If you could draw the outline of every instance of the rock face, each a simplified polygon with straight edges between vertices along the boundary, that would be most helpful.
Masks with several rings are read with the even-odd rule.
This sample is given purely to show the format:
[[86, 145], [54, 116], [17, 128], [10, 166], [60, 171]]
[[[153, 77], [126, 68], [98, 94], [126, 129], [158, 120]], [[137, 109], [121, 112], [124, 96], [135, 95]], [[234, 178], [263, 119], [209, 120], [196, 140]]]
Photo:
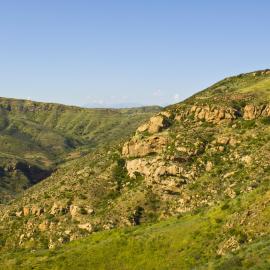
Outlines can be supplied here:
[[135, 136], [128, 142], [123, 146], [122, 152], [123, 156], [128, 157], [143, 157], [150, 154], [155, 153], [161, 153], [164, 149], [167, 143], [167, 139], [165, 136], [159, 135], [153, 135], [143, 140]]

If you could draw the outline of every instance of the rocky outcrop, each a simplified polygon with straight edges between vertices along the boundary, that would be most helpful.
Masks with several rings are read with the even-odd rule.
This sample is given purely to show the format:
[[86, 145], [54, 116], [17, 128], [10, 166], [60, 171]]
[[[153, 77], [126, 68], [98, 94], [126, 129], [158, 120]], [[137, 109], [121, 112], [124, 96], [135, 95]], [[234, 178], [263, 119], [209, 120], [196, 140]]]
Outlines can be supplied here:
[[244, 111], [243, 118], [246, 120], [252, 120], [257, 118], [261, 116], [267, 117], [265, 116], [270, 116], [270, 105], [264, 105], [256, 106], [252, 104], [251, 104], [244, 106]]
[[153, 135], [149, 137], [144, 139], [135, 136], [128, 142], [124, 144], [122, 151], [123, 156], [126, 157], [143, 157], [153, 153], [160, 153], [163, 151], [167, 144], [168, 140], [165, 136], [159, 135]]
[[230, 107], [223, 107], [211, 106], [207, 105], [205, 106], [193, 105], [192, 107], [181, 110], [177, 112], [174, 119], [177, 121], [182, 121], [191, 116], [197, 121], [203, 121], [215, 123], [218, 123], [222, 121], [231, 121], [235, 119], [236, 119], [239, 114], [237, 110]]
[[214, 107], [206, 106], [202, 107], [198, 106], [194, 106], [190, 109], [190, 113], [193, 113], [194, 115], [195, 120], [204, 120], [208, 122], [211, 122], [218, 123], [222, 120], [227, 120], [232, 121], [230, 120], [236, 119], [237, 115], [237, 110], [233, 109], [234, 108], [227, 107], [221, 108], [223, 107], [218, 107], [212, 106]]
[[150, 118], [149, 122], [142, 125], [137, 129], [137, 132], [144, 132], [148, 131], [151, 134], [157, 133], [169, 127], [171, 123], [169, 117], [170, 119], [171, 115], [169, 112], [164, 112]]
[[182, 169], [178, 164], [170, 162], [171, 163], [167, 163], [160, 158], [161, 157], [155, 157], [157, 158], [149, 159], [136, 159], [127, 161], [126, 168], [127, 166], [128, 173], [131, 178], [135, 177], [137, 172], [138, 173], [147, 177], [152, 177], [157, 180], [159, 177], [164, 176], [179, 176], [182, 171]]
[[149, 121], [149, 122], [142, 125], [137, 129], [138, 133], [148, 132], [152, 134], [160, 132], [167, 128], [171, 125], [173, 120], [178, 121], [184, 121], [191, 117], [196, 121], [204, 121], [217, 124], [221, 122], [230, 122], [242, 116], [244, 120], [250, 120], [255, 119], [262, 116], [270, 116], [270, 105], [257, 105], [249, 104], [240, 109], [236, 109], [231, 107], [227, 107], [204, 105], [195, 105], [188, 107], [183, 108], [179, 108], [174, 112], [168, 110], [164, 111], [153, 117]]

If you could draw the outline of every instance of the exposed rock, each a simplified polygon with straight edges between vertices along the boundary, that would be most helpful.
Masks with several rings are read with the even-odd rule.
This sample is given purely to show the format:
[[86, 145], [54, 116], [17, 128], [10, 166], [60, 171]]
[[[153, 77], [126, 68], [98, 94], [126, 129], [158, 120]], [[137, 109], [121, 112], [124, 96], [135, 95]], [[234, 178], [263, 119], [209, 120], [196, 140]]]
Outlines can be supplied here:
[[149, 125], [150, 124], [146, 123], [144, 124], [139, 127], [138, 127], [137, 131], [140, 132], [144, 132], [148, 130], [149, 126]]
[[83, 230], [85, 230], [89, 232], [92, 232], [93, 230], [93, 228], [91, 224], [90, 223], [87, 223], [83, 224], [79, 224], [78, 227], [79, 228]]
[[270, 105], [264, 105], [256, 106], [252, 104], [249, 104], [244, 107], [244, 111], [243, 118], [246, 120], [252, 120], [257, 118], [261, 116], [270, 116]]
[[225, 148], [224, 146], [219, 146], [218, 149], [219, 152], [224, 152]]
[[90, 207], [85, 207], [86, 212], [90, 215], [94, 213], [95, 212], [94, 209], [93, 209]]
[[236, 196], [236, 194], [234, 190], [229, 187], [225, 190], [225, 194], [229, 196], [231, 198], [235, 198]]
[[229, 172], [224, 175], [223, 177], [224, 179], [228, 178], [232, 176], [236, 173], [234, 170], [233, 172]]
[[139, 132], [143, 132], [147, 131], [151, 134], [157, 133], [170, 126], [170, 122], [169, 117], [171, 117], [171, 113], [169, 112], [163, 112], [159, 114], [150, 118], [149, 122], [142, 125], [136, 130]]
[[251, 165], [252, 164], [252, 160], [251, 156], [247, 155], [245, 157], [244, 155], [241, 159], [241, 161], [245, 163], [247, 165]]
[[55, 214], [58, 212], [59, 206], [55, 203], [54, 203], [51, 209], [50, 214], [54, 215]]
[[21, 217], [23, 213], [23, 211], [18, 211], [14, 214], [18, 217]]
[[126, 165], [128, 173], [131, 178], [134, 178], [136, 176], [136, 172], [137, 172], [146, 176], [150, 175], [150, 170], [147, 165], [148, 165], [148, 162], [146, 160], [140, 159], [135, 159], [133, 160], [127, 160]]
[[160, 113], [160, 114], [170, 119], [173, 118], [173, 113], [170, 111], [163, 111], [161, 112]]
[[211, 171], [213, 167], [213, 163], [211, 161], [207, 161], [206, 166], [206, 168], [205, 168], [207, 172]]
[[66, 206], [60, 204], [54, 203], [51, 209], [50, 214], [54, 215], [62, 212], [66, 212]]
[[230, 138], [222, 136], [221, 136], [217, 138], [217, 143], [220, 144], [227, 145], [229, 143], [230, 139]]
[[240, 248], [238, 247], [240, 246], [235, 236], [233, 236], [227, 240], [223, 243], [221, 244], [217, 252], [218, 255], [224, 255], [229, 252], [234, 251], [235, 251]]
[[30, 209], [27, 207], [23, 207], [23, 214], [24, 216], [28, 216], [30, 213]]
[[155, 116], [151, 118], [150, 118], [148, 131], [149, 131], [150, 134], [153, 134], [159, 132], [165, 128], [169, 127], [170, 123], [168, 119], [168, 118], [163, 115], [157, 115], [159, 116]]
[[234, 138], [230, 138], [229, 142], [229, 146], [230, 145], [234, 147], [240, 142], [238, 141]]
[[47, 231], [49, 226], [49, 222], [47, 220], [45, 221], [40, 224], [39, 225], [38, 227], [41, 232]]
[[154, 153], [161, 153], [164, 149], [166, 146], [168, 139], [164, 136], [159, 135], [154, 135], [145, 139], [141, 139], [134, 137], [128, 142], [124, 144], [122, 152], [123, 156], [130, 157], [143, 157], [149, 154]]
[[178, 175], [180, 171], [179, 170], [179, 166], [178, 166], [174, 164], [175, 165], [171, 165], [166, 168], [166, 171], [168, 175], [172, 175], [174, 176]]
[[33, 206], [31, 209], [31, 213], [34, 215], [39, 216], [43, 213], [44, 210], [41, 208], [37, 206]]
[[136, 177], [136, 173], [138, 173], [146, 177], [146, 180], [150, 181], [154, 180], [159, 181], [161, 176], [180, 176], [180, 175], [183, 171], [182, 167], [179, 166], [179, 164], [175, 164], [170, 162], [168, 163], [163, 162], [165, 161], [161, 161], [157, 158], [150, 159], [152, 160], [140, 159], [128, 160], [126, 164], [127, 169], [128, 173], [131, 178], [135, 178]]
[[73, 219], [76, 215], [77, 215], [80, 209], [78, 206], [74, 205], [70, 205], [70, 210], [69, 208], [70, 212], [70, 213]]
[[235, 109], [228, 107], [223, 107], [225, 108], [220, 107], [220, 108], [215, 107], [211, 107], [207, 105], [208, 106], [201, 107], [193, 106], [190, 110], [190, 114], [194, 114], [194, 118], [197, 120], [204, 120], [208, 122], [211, 122], [218, 123], [222, 120], [227, 120], [232, 121], [230, 120], [236, 119], [237, 115], [237, 111]]
[[248, 105], [246, 105], [244, 109], [244, 113], [243, 118], [246, 120], [250, 120], [254, 119], [260, 115], [262, 110], [257, 107], [251, 104]]
[[25, 234], [21, 234], [23, 235], [20, 235], [19, 241], [19, 245], [23, 245], [22, 244], [25, 237]]

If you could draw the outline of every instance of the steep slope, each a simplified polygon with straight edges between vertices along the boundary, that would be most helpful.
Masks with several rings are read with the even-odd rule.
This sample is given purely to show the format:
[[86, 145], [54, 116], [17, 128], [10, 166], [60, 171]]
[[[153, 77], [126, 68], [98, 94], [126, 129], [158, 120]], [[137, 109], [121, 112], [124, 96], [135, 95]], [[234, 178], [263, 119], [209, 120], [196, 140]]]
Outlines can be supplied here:
[[[120, 240], [117, 231], [96, 233], [87, 240], [72, 244], [59, 251], [60, 257], [53, 258], [51, 268], [55, 262], [63, 266], [60, 261], [66, 253], [73, 257], [68, 251], [70, 247], [76, 253], [89, 246], [91, 254], [96, 251], [100, 254], [117, 247], [110, 260], [102, 261], [102, 257], [95, 262], [85, 253], [85, 260], [91, 267], [93, 263], [102, 269], [110, 269], [111, 265], [119, 268], [119, 263], [131, 270], [134, 265], [130, 249], [145, 261], [135, 269], [152, 269], [162, 264], [157, 257], [153, 265], [146, 265], [146, 258], [152, 252], [164, 254], [172, 249], [171, 268], [166, 266], [165, 259], [163, 269], [174, 269], [180, 265], [184, 269], [212, 267], [206, 263], [211, 262], [214, 269], [238, 269], [228, 267], [235, 262], [230, 252], [236, 252], [236, 267], [245, 267], [249, 264], [254, 266], [261, 255], [254, 253], [254, 262], [249, 262], [244, 250], [254, 250], [254, 246], [262, 240], [262, 254], [266, 253], [263, 244], [268, 243], [267, 236], [269, 232], [269, 184], [270, 170], [269, 166], [270, 152], [269, 132], [270, 128], [270, 70], [265, 70], [228, 78], [195, 95], [184, 102], [170, 106], [139, 127], [133, 137], [123, 145], [117, 144], [101, 148], [95, 152], [66, 164], [48, 178], [26, 191], [24, 195], [9, 205], [1, 207], [0, 220], [2, 253], [19, 248], [29, 250], [41, 248], [53, 248], [95, 232], [109, 229], [159, 222], [159, 224], [146, 226], [122, 237], [126, 230], [120, 230]], [[153, 237], [153, 244], [145, 240], [144, 231], [147, 227], [150, 232], [149, 237]], [[117, 249], [120, 254], [126, 254], [127, 261], [117, 261]], [[179, 235], [175, 239], [184, 237], [185, 241], [177, 244], [172, 239], [174, 235]], [[142, 251], [133, 242], [138, 238]], [[7, 255], [7, 260], [10, 264], [14, 255]], [[164, 241], [165, 234], [171, 235], [168, 242]], [[154, 231], [161, 226], [161, 236]], [[178, 220], [169, 219], [173, 216], [178, 216]]]
[[77, 158], [87, 153], [100, 144], [105, 145], [111, 142], [116, 142], [129, 136], [135, 129], [137, 125], [159, 110], [159, 107], [149, 107], [130, 109], [113, 110], [111, 109], [85, 109], [57, 104], [40, 103], [31, 101], [0, 98], [0, 202], [5, 202], [26, 188], [50, 175], [52, 171], [56, 168], [56, 165], [66, 160]]

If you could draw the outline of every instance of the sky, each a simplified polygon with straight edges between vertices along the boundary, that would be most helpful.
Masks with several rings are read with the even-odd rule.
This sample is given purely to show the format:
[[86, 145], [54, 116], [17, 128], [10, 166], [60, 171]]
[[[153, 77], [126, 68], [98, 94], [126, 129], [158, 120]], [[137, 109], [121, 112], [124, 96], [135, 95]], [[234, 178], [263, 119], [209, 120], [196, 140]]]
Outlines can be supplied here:
[[180, 101], [218, 81], [228, 76], [255, 70], [270, 68], [270, 15], [270, 0], [225, 0], [221, 1], [211, 0], [52, 0], [0, 0], [0, 96], [77, 105], [97, 104], [101, 107], [116, 104], [166, 105]]

